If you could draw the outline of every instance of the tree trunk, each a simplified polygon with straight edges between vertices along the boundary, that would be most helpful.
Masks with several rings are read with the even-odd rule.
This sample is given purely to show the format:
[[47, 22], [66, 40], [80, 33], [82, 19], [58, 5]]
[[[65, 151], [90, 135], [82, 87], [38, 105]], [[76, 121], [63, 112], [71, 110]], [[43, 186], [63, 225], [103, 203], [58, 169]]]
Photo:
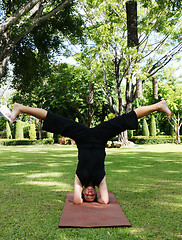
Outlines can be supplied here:
[[180, 116], [180, 112], [178, 112], [177, 126], [177, 143], [180, 144], [180, 130], [182, 123], [180, 123], [180, 118], [181, 120]]
[[[138, 40], [137, 21], [137, 2], [133, 1], [127, 1], [126, 4], [127, 24], [127, 43], [128, 47], [133, 47], [138, 46]], [[125, 106], [126, 113], [130, 111], [131, 111], [133, 102], [135, 97], [134, 90], [134, 85], [130, 83], [131, 71], [131, 57], [129, 57], [129, 66], [127, 75], [126, 80], [126, 87], [125, 94], [126, 104], [126, 108]], [[120, 134], [122, 135], [118, 137], [121, 138], [123, 145], [128, 145], [128, 138], [127, 131], [126, 131]], [[131, 86], [131, 90], [130, 88]]]
[[157, 78], [153, 77], [152, 81], [153, 79], [153, 98], [154, 100], [158, 100], [158, 89]]
[[180, 144], [180, 129], [182, 125], [182, 122], [179, 121], [181, 121], [180, 112], [178, 112], [178, 116], [176, 119], [175, 115], [172, 117], [173, 123], [170, 121], [169, 122], [174, 129], [175, 130], [177, 143]]
[[42, 137], [42, 120], [39, 120], [39, 138], [41, 141]]
[[180, 144], [180, 129], [178, 125], [177, 128], [177, 143]]
[[138, 79], [136, 79], [136, 97], [138, 98], [142, 98], [143, 97], [142, 94], [142, 80]]
[[93, 107], [94, 99], [94, 83], [89, 82], [89, 103], [90, 117], [90, 127], [92, 127], [93, 119], [94, 111]]
[[129, 102], [126, 107], [126, 113], [129, 113], [132, 109], [133, 102]]
[[138, 39], [137, 22], [137, 2], [133, 1], [127, 1], [126, 4], [127, 21], [127, 43], [129, 47], [133, 47], [138, 45]]

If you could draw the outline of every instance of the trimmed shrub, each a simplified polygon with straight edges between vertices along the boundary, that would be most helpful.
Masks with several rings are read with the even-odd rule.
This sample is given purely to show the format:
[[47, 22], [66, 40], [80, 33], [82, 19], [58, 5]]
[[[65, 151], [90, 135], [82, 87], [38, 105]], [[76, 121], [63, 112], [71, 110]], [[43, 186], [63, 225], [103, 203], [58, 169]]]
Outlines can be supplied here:
[[175, 138], [170, 136], [158, 136], [154, 137], [148, 136], [134, 136], [134, 137], [130, 139], [133, 143], [138, 144], [158, 144], [173, 143], [175, 142]]
[[29, 133], [29, 138], [32, 139], [36, 139], [36, 128], [34, 123], [33, 122], [30, 126]]
[[128, 139], [131, 139], [133, 136], [133, 130], [127, 130], [128, 135]]
[[37, 144], [54, 144], [54, 139], [52, 138], [50, 138], [48, 139], [37, 140], [36, 143]]
[[15, 135], [15, 139], [24, 139], [24, 135], [23, 130], [22, 121], [18, 120], [17, 122], [16, 120], [16, 128]]
[[147, 122], [145, 118], [143, 118], [142, 132], [142, 135], [145, 136], [149, 136], [149, 130]]
[[156, 136], [156, 124], [154, 115], [152, 115], [150, 123], [150, 136]]
[[53, 136], [54, 134], [50, 132], [47, 132], [47, 138], [49, 139], [53, 138]]
[[6, 139], [0, 139], [0, 145], [10, 146], [21, 145], [29, 145], [42, 144], [40, 145], [45, 144], [54, 144], [54, 139], [48, 139], [38, 140], [22, 139], [11, 139], [13, 140]]
[[0, 131], [0, 138], [3, 139], [1, 138], [6, 139], [6, 131]]
[[12, 139], [12, 136], [10, 126], [8, 121], [6, 121], [6, 138], [8, 139]]
[[19, 139], [7, 140], [3, 139], [5, 140], [0, 140], [0, 145], [10, 146], [21, 145], [31, 145], [35, 144], [35, 141], [34, 140], [24, 139]]

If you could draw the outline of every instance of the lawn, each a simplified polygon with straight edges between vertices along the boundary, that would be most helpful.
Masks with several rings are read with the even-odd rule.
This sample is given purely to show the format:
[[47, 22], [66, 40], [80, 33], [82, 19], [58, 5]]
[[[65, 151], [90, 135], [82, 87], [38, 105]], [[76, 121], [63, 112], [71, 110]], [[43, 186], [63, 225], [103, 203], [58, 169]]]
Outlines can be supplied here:
[[58, 225], [66, 197], [67, 192], [73, 191], [74, 174], [77, 162], [77, 152], [76, 147], [72, 146], [46, 145], [48, 146], [16, 146], [10, 147], [0, 146], [0, 209], [0, 239], [4, 240], [19, 239], [35, 240], [82, 239], [86, 240], [91, 239], [126, 239], [130, 240], [135, 239], [182, 239], [182, 145], [167, 145], [146, 145], [137, 147], [117, 149], [107, 149], [106, 169], [108, 189], [114, 193], [123, 211], [132, 225], [130, 228], [92, 228], [88, 229], [70, 228], [60, 229]]

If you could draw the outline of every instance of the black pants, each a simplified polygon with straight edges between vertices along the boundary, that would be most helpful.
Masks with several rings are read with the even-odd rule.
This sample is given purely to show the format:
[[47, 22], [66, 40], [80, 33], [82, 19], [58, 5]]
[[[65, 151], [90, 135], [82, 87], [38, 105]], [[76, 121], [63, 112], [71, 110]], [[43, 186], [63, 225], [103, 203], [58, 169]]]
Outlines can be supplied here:
[[101, 181], [105, 175], [104, 165], [105, 155], [105, 148], [107, 141], [124, 131], [127, 130], [137, 129], [138, 125], [138, 122], [136, 114], [134, 111], [131, 112], [102, 123], [93, 128], [89, 128], [81, 124], [61, 116], [56, 115], [49, 112], [48, 113], [43, 125], [43, 129], [50, 132], [60, 134], [65, 137], [68, 137], [72, 139], [76, 142], [78, 149], [78, 158], [79, 160], [76, 173], [80, 180], [82, 184], [86, 186], [91, 182], [94, 185], [98, 186]]

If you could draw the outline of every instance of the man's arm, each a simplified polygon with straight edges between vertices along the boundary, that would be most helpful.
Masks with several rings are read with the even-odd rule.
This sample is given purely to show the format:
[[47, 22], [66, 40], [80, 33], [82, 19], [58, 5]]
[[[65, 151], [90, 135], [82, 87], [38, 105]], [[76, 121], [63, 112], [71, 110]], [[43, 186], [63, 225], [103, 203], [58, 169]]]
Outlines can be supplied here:
[[81, 183], [77, 175], [75, 173], [75, 177], [74, 190], [74, 203], [77, 204], [81, 204], [83, 201], [82, 196], [82, 192], [83, 188]]
[[100, 196], [100, 197], [97, 201], [102, 204], [108, 204], [109, 202], [109, 196], [106, 182], [106, 178], [104, 177], [99, 186], [98, 185]]

